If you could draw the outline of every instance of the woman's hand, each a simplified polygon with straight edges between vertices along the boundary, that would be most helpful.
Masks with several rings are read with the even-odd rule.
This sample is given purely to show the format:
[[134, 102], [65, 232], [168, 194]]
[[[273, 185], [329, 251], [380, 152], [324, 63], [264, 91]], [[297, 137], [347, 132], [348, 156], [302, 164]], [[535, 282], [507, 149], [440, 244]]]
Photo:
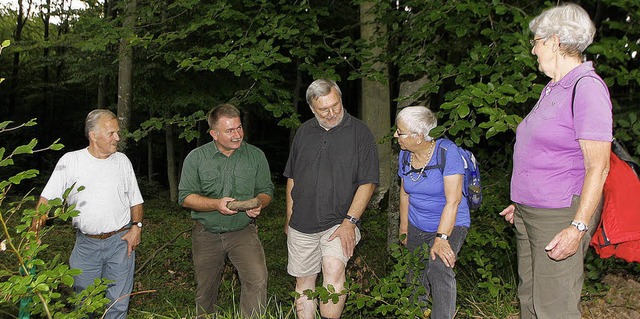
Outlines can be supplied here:
[[559, 261], [563, 260], [575, 254], [579, 248], [581, 240], [585, 233], [578, 230], [574, 226], [569, 226], [554, 236], [550, 243], [544, 248], [550, 258], [554, 260]]
[[504, 217], [506, 221], [512, 224], [514, 223], [514, 217], [515, 205], [511, 204], [499, 213], [499, 215]]
[[447, 267], [453, 268], [455, 264], [456, 260], [456, 254], [452, 249], [448, 241], [438, 237], [434, 240], [434, 244], [430, 251], [431, 260], [435, 260], [437, 256], [442, 260]]

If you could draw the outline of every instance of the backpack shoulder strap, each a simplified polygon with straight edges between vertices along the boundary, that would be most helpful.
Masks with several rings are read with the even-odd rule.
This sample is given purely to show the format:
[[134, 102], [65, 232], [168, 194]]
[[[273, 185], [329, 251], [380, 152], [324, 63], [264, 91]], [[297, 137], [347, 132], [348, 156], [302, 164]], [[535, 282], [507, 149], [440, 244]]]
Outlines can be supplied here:
[[593, 76], [588, 75], [578, 78], [574, 84], [572, 94], [571, 101], [571, 105], [572, 119], [574, 116], [574, 103], [577, 87], [578, 83], [581, 79], [589, 77], [597, 80], [599, 79]]
[[456, 145], [455, 144], [454, 142], [446, 138], [443, 138], [441, 142], [439, 147], [440, 151], [440, 155], [439, 160], [440, 158], [440, 164], [439, 162], [438, 167], [441, 172], [441, 174], [444, 174], [444, 170], [446, 165], [446, 153], [448, 148]]

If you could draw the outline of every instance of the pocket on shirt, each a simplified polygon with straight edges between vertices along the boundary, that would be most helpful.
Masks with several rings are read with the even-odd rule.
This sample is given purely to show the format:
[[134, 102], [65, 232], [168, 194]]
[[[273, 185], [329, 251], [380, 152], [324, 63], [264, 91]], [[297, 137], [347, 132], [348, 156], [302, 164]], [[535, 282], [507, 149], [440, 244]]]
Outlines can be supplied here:
[[253, 197], [255, 188], [257, 169], [248, 167], [250, 168], [237, 168], [234, 171], [235, 193]]

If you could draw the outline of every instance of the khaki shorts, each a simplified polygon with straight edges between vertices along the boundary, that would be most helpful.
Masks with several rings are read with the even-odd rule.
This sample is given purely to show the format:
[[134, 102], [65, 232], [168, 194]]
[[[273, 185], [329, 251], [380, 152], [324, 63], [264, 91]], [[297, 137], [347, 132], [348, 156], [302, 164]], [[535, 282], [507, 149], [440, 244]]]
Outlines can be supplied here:
[[[326, 256], [331, 256], [340, 259], [346, 265], [349, 259], [343, 252], [340, 238], [335, 238], [331, 241], [327, 240], [340, 225], [337, 225], [327, 230], [316, 233], [308, 234], [297, 231], [289, 226], [288, 231], [287, 239], [288, 253], [288, 265], [287, 270], [289, 274], [295, 277], [305, 277], [320, 273], [322, 265], [322, 258]], [[356, 238], [356, 244], [360, 241], [361, 237], [360, 229], [356, 228], [355, 232]]]

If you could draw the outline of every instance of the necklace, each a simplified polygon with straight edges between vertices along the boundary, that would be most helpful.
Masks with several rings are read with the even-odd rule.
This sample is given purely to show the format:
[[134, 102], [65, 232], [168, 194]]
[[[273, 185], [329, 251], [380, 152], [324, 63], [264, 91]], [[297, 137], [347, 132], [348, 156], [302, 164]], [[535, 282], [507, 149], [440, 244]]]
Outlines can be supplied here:
[[[414, 175], [413, 171], [410, 171], [409, 175], [410, 179], [414, 182], [418, 182], [423, 176], [423, 174], [430, 160], [432, 153], [433, 150], [436, 143], [434, 140], [431, 144], [431, 145], [427, 154], [425, 163], [424, 165], [421, 169], [417, 177], [414, 177]], [[411, 164], [413, 156], [411, 156], [409, 162], [410, 168], [414, 167]]]

